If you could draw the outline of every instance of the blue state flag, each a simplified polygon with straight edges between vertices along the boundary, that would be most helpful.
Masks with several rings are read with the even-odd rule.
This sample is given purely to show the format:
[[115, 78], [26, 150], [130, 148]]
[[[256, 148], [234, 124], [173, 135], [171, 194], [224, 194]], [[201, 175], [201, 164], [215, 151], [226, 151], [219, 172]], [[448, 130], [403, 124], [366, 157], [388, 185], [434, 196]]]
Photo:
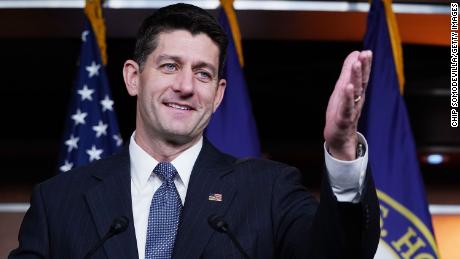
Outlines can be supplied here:
[[120, 135], [112, 98], [104, 65], [102, 61], [100, 48], [92, 26], [87, 16], [85, 16], [84, 26], [84, 30], [81, 36], [82, 41], [77, 78], [71, 98], [69, 112], [66, 122], [63, 140], [61, 147], [60, 160], [58, 166], [59, 172], [64, 172], [76, 167], [84, 165], [112, 154], [120, 148], [122, 144], [122, 140]]
[[364, 40], [364, 48], [373, 51], [372, 73], [366, 95], [366, 102], [361, 120], [361, 130], [366, 136], [369, 146], [369, 161], [372, 169], [380, 204], [381, 220], [381, 237], [377, 254], [375, 258], [439, 258], [438, 250], [434, 236], [423, 183], [417, 158], [413, 135], [409, 122], [408, 114], [402, 93], [404, 83], [401, 45], [394, 15], [392, 11], [391, 0], [374, 0], [371, 4], [367, 25], [367, 30]]
[[[227, 57], [224, 70], [224, 77], [227, 81], [227, 85], [222, 103], [213, 115], [205, 133], [208, 139], [218, 148], [222, 151], [237, 157], [242, 157], [251, 156], [256, 157], [260, 156], [260, 147], [256, 125], [252, 112], [251, 104], [248, 93], [242, 69], [242, 57], [239, 36], [236, 37], [233, 32], [239, 33], [238, 27], [232, 4], [233, 1], [221, 1], [223, 7], [220, 11], [219, 21], [229, 38], [229, 44], [227, 50]], [[240, 50], [240, 58], [236, 50]]]

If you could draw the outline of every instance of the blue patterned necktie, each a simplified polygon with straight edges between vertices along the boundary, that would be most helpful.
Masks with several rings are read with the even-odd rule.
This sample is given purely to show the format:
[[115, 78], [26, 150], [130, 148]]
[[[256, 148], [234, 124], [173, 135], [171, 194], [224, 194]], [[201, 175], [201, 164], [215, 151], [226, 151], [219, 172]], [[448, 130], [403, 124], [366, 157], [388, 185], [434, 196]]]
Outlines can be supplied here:
[[149, 215], [148, 222], [146, 243], [145, 250], [145, 259], [171, 259], [176, 235], [176, 234], [179, 223], [182, 206], [181, 200], [174, 183], [174, 178], [177, 172], [173, 165], [171, 163], [161, 162], [154, 168], [153, 172], [157, 174], [163, 183], [155, 193], [152, 199]]

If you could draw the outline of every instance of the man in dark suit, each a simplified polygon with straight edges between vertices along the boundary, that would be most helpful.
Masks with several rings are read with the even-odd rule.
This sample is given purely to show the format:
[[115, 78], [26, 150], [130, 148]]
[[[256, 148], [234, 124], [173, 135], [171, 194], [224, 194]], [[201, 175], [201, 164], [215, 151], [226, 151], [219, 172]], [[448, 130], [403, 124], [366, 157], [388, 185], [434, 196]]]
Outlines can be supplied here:
[[[10, 254], [10, 258], [83, 258], [94, 245], [104, 237], [114, 220], [123, 216], [129, 219], [127, 229], [105, 241], [102, 247], [96, 250], [90, 258], [244, 258], [244, 253], [250, 258], [373, 258], [379, 238], [378, 204], [370, 173], [367, 169], [366, 143], [364, 137], [356, 132], [357, 124], [370, 71], [371, 53], [367, 51], [351, 53], [347, 58], [328, 105], [324, 134], [325, 140], [326, 171], [322, 187], [320, 204], [302, 187], [298, 170], [281, 163], [258, 159], [235, 159], [216, 150], [203, 136], [203, 131], [222, 100], [226, 84], [222, 71], [228, 39], [213, 17], [200, 8], [183, 4], [179, 4], [160, 9], [144, 21], [139, 31], [133, 60], [126, 61], [122, 70], [128, 94], [137, 97], [136, 128], [128, 147], [118, 154], [53, 178], [36, 186], [32, 194], [31, 205], [22, 224], [19, 236], [19, 247]], [[219, 224], [226, 223], [237, 241], [232, 241], [229, 236], [213, 229], [207, 220], [214, 215], [221, 218]]]

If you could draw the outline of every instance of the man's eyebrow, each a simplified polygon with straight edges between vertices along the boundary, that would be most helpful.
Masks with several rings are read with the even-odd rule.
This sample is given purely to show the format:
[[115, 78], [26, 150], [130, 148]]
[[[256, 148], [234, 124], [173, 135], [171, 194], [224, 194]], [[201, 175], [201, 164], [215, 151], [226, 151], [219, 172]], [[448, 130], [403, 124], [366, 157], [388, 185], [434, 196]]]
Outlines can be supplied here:
[[158, 56], [157, 62], [167, 59], [172, 60], [176, 62], [181, 63], [182, 59], [178, 56], [163, 54], [162, 54]]

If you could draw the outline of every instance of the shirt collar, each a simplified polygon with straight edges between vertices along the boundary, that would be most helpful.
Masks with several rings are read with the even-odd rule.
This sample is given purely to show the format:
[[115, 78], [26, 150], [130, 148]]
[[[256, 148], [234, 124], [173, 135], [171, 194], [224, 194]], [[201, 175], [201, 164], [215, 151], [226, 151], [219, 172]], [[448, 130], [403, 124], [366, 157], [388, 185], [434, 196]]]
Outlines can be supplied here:
[[[130, 140], [129, 149], [131, 169], [131, 178], [135, 185], [142, 188], [146, 185], [154, 169], [160, 161], [156, 160], [140, 147], [135, 141], [135, 132], [132, 133]], [[178, 174], [178, 178], [184, 185], [187, 189], [193, 167], [201, 150], [203, 143], [203, 138], [202, 136], [198, 142], [183, 152], [170, 163], [176, 168]]]

